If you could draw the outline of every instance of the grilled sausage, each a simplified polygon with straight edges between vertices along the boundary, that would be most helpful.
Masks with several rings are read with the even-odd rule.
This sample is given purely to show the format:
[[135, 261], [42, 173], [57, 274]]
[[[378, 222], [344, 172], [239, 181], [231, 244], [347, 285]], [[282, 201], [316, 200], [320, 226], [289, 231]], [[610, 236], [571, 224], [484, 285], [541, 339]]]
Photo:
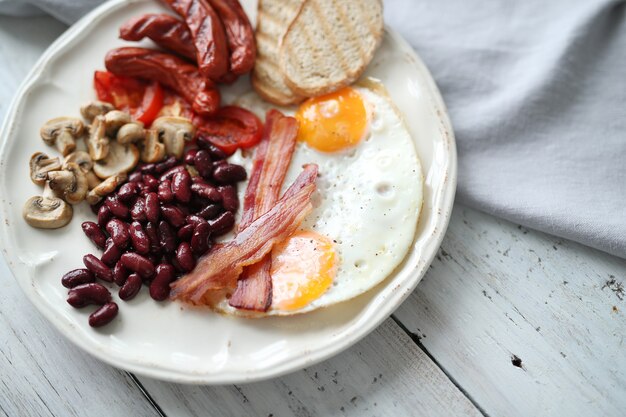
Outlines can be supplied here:
[[141, 78], [156, 81], [180, 94], [185, 100], [191, 104], [194, 111], [200, 115], [209, 115], [213, 113], [219, 108], [220, 98], [219, 92], [213, 83], [200, 74], [197, 67], [174, 55], [145, 48], [125, 47], [109, 51], [105, 58], [106, 69], [115, 74]]
[[212, 80], [217, 80], [229, 71], [229, 56], [228, 49], [224, 27], [218, 15], [211, 5], [205, 0], [162, 0], [167, 4], [177, 13], [183, 18], [189, 29], [195, 45], [197, 62], [200, 72], [204, 75]]

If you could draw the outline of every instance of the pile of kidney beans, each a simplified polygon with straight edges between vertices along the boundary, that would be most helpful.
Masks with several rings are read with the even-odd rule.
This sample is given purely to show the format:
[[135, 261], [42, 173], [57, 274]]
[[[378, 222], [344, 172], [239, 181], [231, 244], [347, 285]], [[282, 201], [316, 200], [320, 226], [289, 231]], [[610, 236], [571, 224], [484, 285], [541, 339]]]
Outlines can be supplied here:
[[162, 301], [168, 298], [171, 282], [195, 267], [197, 259], [211, 249], [214, 238], [231, 230], [235, 220], [234, 214], [238, 208], [237, 183], [246, 179], [246, 170], [241, 166], [228, 163], [223, 152], [207, 142], [199, 140], [198, 147], [187, 151], [182, 162], [171, 156], [160, 163], [138, 166], [129, 176], [127, 182], [91, 209], [97, 214], [97, 222], [86, 221], [81, 226], [87, 237], [104, 252], [99, 258], [92, 254], [85, 255], [83, 261], [85, 268], [72, 270], [63, 276], [61, 284], [70, 289], [67, 302], [77, 309], [90, 305], [101, 306], [89, 316], [89, 324], [93, 327], [105, 326], [118, 314], [118, 307], [107, 288], [96, 282], [97, 279], [116, 284], [119, 288], [118, 297], [125, 301], [133, 299], [144, 285], [149, 286], [149, 294], [154, 300]]

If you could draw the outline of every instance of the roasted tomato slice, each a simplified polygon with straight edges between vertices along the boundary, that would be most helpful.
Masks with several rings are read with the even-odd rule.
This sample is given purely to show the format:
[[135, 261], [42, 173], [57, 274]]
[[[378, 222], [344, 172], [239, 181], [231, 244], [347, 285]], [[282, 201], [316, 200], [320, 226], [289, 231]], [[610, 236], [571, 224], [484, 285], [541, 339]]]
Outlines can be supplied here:
[[117, 109], [129, 112], [135, 120], [142, 122], [148, 127], [157, 116], [163, 106], [164, 96], [163, 88], [156, 82], [148, 82], [128, 77], [118, 76], [106, 71], [96, 71], [94, 75], [94, 87], [99, 100], [108, 102], [114, 105]]
[[239, 148], [247, 148], [256, 145], [262, 137], [263, 127], [262, 123], [256, 115], [249, 111], [236, 106], [226, 106], [221, 108], [217, 111], [216, 115], [209, 118], [203, 118], [197, 117], [193, 120], [198, 129], [198, 139], [207, 141], [213, 144], [228, 154], [232, 154]]

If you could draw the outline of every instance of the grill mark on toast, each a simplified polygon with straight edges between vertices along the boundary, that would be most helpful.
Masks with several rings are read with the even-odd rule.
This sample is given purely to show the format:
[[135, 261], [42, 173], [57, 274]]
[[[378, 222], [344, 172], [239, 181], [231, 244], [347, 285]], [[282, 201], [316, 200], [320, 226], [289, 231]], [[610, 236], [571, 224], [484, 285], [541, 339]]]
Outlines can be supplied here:
[[[348, 73], [349, 65], [346, 61], [346, 58], [338, 44], [331, 27], [328, 26], [327, 22], [325, 17], [319, 9], [318, 5], [315, 0], [311, 1], [311, 6], [312, 10], [316, 16], [318, 24], [322, 26], [323, 30], [332, 49], [333, 49], [338, 62], [344, 73]], [[306, 35], [309, 46], [314, 44], [311, 42], [311, 38], [307, 30], [302, 30]]]
[[[347, 18], [343, 8], [340, 6], [344, 3], [338, 1], [336, 9], [337, 13], [341, 25], [351, 34], [351, 39], [353, 39], [353, 43], [361, 56], [364, 56], [366, 53], [364, 49], [364, 45], [360, 42], [356, 41], [358, 35], [357, 31], [351, 21]], [[360, 4], [360, 2], [354, 2]]]

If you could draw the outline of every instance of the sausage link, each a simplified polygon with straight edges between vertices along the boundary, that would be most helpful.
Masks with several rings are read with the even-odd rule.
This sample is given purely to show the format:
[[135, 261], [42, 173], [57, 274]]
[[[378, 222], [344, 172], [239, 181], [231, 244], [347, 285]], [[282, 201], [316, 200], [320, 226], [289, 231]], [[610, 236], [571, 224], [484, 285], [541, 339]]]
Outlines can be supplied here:
[[171, 15], [151, 13], [139, 16], [128, 21], [120, 27], [120, 38], [129, 41], [139, 41], [146, 37], [150, 39], [163, 48], [176, 53], [195, 62], [196, 58], [196, 51], [191, 34], [185, 23]]
[[230, 54], [230, 73], [238, 75], [244, 74], [252, 70], [255, 62], [256, 54], [256, 47], [253, 29], [245, 12], [241, 6], [238, 0], [208, 0], [211, 5], [219, 15], [223, 23]]
[[105, 67], [112, 73], [125, 76], [136, 77], [158, 82], [180, 94], [185, 100], [191, 104], [194, 111], [200, 115], [209, 115], [215, 112], [219, 107], [220, 95], [214, 84], [200, 73], [197, 67], [174, 55], [145, 48], [123, 47], [109, 51], [105, 58]]
[[199, 68], [202, 74], [213, 80], [217, 80], [228, 72], [229, 66], [229, 56], [225, 30], [220, 18], [212, 6], [205, 0], [162, 0], [167, 4], [178, 14], [184, 19], [191, 33], [196, 50], [196, 57]]

